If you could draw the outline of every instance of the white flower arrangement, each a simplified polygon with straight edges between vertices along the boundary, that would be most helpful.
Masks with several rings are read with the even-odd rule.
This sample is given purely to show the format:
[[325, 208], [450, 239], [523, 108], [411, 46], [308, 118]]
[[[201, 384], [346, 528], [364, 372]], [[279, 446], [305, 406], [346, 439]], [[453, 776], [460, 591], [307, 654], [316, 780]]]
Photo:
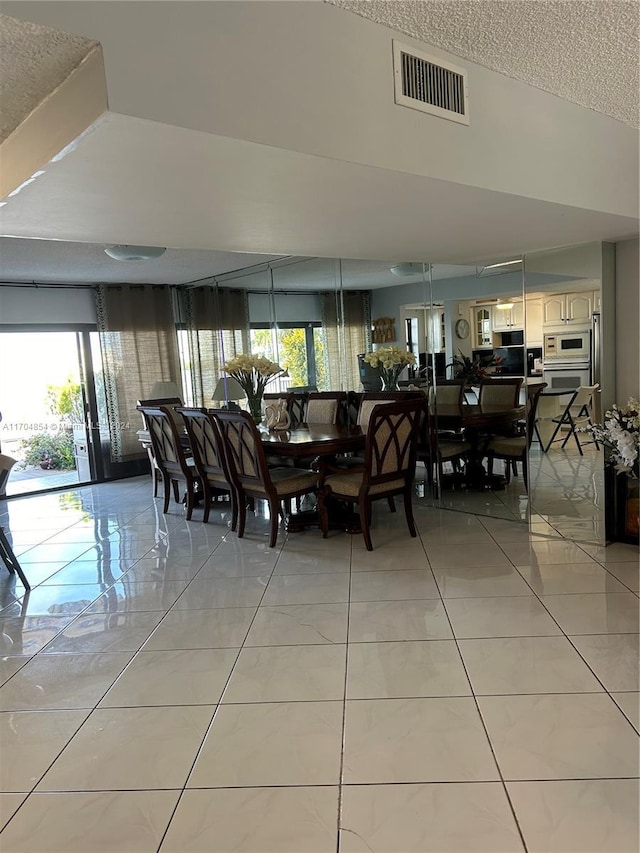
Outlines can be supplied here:
[[289, 376], [288, 371], [266, 357], [247, 354], [241, 354], [228, 361], [222, 368], [226, 373], [235, 379], [246, 393], [249, 407], [255, 419], [259, 421], [261, 403], [264, 392], [268, 383], [279, 377]]
[[640, 401], [630, 397], [625, 407], [621, 407], [615, 404], [605, 413], [604, 426], [599, 424], [581, 429], [590, 433], [595, 440], [601, 443], [610, 450], [610, 455], [615, 464], [616, 471], [626, 472], [637, 478], [639, 474], [640, 432]]
[[399, 375], [406, 365], [415, 365], [416, 361], [414, 354], [408, 350], [393, 346], [383, 346], [372, 352], [367, 353], [364, 357], [364, 361], [371, 365], [372, 368], [377, 368], [380, 374], [384, 388], [393, 388], [396, 384]]

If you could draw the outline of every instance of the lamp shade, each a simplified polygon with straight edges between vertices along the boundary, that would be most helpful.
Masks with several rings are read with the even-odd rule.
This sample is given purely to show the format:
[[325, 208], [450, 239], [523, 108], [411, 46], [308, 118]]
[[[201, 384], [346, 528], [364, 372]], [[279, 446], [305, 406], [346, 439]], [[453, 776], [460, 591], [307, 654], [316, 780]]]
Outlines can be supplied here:
[[212, 399], [220, 401], [239, 400], [247, 396], [245, 391], [235, 378], [225, 375], [219, 379], [213, 392]]
[[153, 399], [181, 398], [181, 392], [176, 383], [172, 381], [158, 381], [153, 384], [150, 394], [150, 398]]

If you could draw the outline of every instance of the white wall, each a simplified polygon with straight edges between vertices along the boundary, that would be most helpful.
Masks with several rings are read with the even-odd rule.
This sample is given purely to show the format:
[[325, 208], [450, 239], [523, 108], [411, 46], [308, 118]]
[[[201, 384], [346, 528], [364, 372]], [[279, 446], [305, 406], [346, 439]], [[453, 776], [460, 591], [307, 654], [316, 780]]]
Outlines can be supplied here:
[[78, 288], [15, 287], [3, 284], [0, 287], [0, 324], [96, 324], [96, 315], [93, 289]]
[[615, 244], [616, 317], [616, 402], [623, 405], [630, 396], [640, 400], [640, 293], [639, 272], [640, 268], [639, 243], [637, 238]]
[[[110, 110], [115, 112], [306, 153], [437, 178], [483, 188], [634, 217], [638, 214], [638, 132], [619, 122], [463, 60], [323, 2], [249, 2], [75, 3], [51, 2], [3, 3], [2, 12], [100, 40], [104, 52]], [[392, 37], [441, 57], [448, 57], [469, 70], [471, 126], [467, 127], [395, 105], [393, 96]]]

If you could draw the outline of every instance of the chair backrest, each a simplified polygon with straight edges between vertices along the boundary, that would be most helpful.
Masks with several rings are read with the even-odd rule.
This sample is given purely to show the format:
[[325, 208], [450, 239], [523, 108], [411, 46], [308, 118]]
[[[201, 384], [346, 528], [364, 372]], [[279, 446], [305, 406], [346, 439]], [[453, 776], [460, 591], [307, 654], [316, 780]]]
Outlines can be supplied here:
[[182, 474], [187, 477], [191, 475], [182, 446], [180, 435], [173, 416], [180, 417], [175, 411], [163, 406], [156, 407], [138, 406], [136, 408], [142, 413], [149, 432], [155, 460], [161, 470], [173, 474]]
[[227, 411], [220, 410], [210, 412], [219, 429], [224, 441], [225, 452], [230, 475], [240, 488], [250, 493], [270, 491], [274, 489], [271, 479], [264, 449], [260, 438], [260, 434], [250, 414], [243, 411]]
[[363, 484], [368, 486], [405, 478], [413, 478], [415, 470], [420, 412], [424, 409], [424, 402], [417, 398], [394, 402], [382, 402], [374, 408], [370, 416], [367, 430], [364, 460]]
[[175, 411], [181, 415], [184, 421], [196, 468], [201, 477], [205, 478], [211, 482], [229, 482], [229, 469], [224, 450], [224, 443], [217, 424], [206, 409], [194, 407], [176, 407]]
[[308, 395], [305, 416], [306, 423], [333, 424], [338, 423], [341, 412], [341, 408], [346, 400], [346, 392], [310, 392]]
[[0, 496], [6, 493], [6, 485], [11, 471], [17, 461], [17, 460], [7, 455], [0, 453]]
[[461, 381], [454, 381], [441, 381], [429, 387], [429, 405], [431, 410], [439, 404], [444, 405], [453, 405], [462, 406], [464, 402], [465, 384]]
[[290, 421], [291, 428], [297, 428], [304, 422], [306, 405], [308, 392], [268, 392], [263, 395], [265, 406], [281, 400], [285, 400]]
[[375, 406], [381, 404], [388, 404], [412, 399], [419, 400], [422, 406], [426, 402], [424, 393], [420, 390], [399, 390], [401, 391], [371, 392], [367, 392], [359, 395], [359, 406], [355, 423], [365, 429], [367, 428], [372, 411]]
[[523, 382], [523, 378], [510, 378], [506, 379], [489, 379], [483, 380], [480, 386], [479, 399], [479, 405], [492, 405], [503, 406], [506, 408], [516, 408], [519, 404], [520, 392]]
[[183, 428], [183, 423], [179, 415], [175, 411], [176, 407], [180, 407], [183, 405], [182, 400], [178, 397], [170, 397], [168, 398], [161, 398], [141, 399], [137, 401], [137, 409], [141, 411], [144, 428], [148, 429], [144, 414], [139, 407], [147, 407], [154, 408], [163, 407], [169, 410], [171, 417], [180, 432]]
[[580, 386], [576, 391], [574, 395], [569, 402], [566, 409], [570, 411], [574, 420], [578, 417], [591, 417], [591, 410], [593, 394], [601, 387], [597, 383], [590, 386]]

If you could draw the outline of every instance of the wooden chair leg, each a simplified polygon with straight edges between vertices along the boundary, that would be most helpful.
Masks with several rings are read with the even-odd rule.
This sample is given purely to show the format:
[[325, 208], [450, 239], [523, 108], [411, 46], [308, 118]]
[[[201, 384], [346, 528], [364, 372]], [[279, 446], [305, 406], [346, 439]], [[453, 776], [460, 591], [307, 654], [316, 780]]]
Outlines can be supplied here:
[[396, 512], [396, 508], [393, 496], [389, 496], [387, 500], [388, 500], [388, 507], [389, 505], [390, 512], [394, 513]]
[[235, 488], [231, 487], [229, 491], [231, 504], [232, 515], [231, 526], [231, 530], [234, 531], [236, 530], [238, 522], [238, 509], [239, 503], [238, 496], [236, 492]]
[[178, 482], [177, 480], [172, 480], [173, 490], [174, 500], [176, 503], [180, 503], [180, 498]]
[[194, 484], [193, 481], [186, 481], [186, 520], [191, 520], [192, 515], [195, 504]]
[[318, 491], [316, 508], [318, 513], [319, 525], [322, 532], [323, 538], [327, 539], [329, 528], [329, 522], [326, 502], [329, 497], [330, 492], [331, 491], [323, 488]]
[[417, 535], [417, 531], [412, 509], [412, 491], [410, 485], [403, 493], [406, 521], [407, 519], [407, 524], [411, 537], [415, 538]]
[[[270, 521], [270, 538], [269, 547], [274, 548], [276, 544], [280, 514], [280, 501], [269, 501]], [[289, 507], [290, 505], [290, 499], [289, 501]]]
[[362, 499], [359, 502], [359, 509], [360, 521], [364, 540], [367, 551], [372, 551], [373, 547], [370, 532], [371, 508], [370, 502]]

